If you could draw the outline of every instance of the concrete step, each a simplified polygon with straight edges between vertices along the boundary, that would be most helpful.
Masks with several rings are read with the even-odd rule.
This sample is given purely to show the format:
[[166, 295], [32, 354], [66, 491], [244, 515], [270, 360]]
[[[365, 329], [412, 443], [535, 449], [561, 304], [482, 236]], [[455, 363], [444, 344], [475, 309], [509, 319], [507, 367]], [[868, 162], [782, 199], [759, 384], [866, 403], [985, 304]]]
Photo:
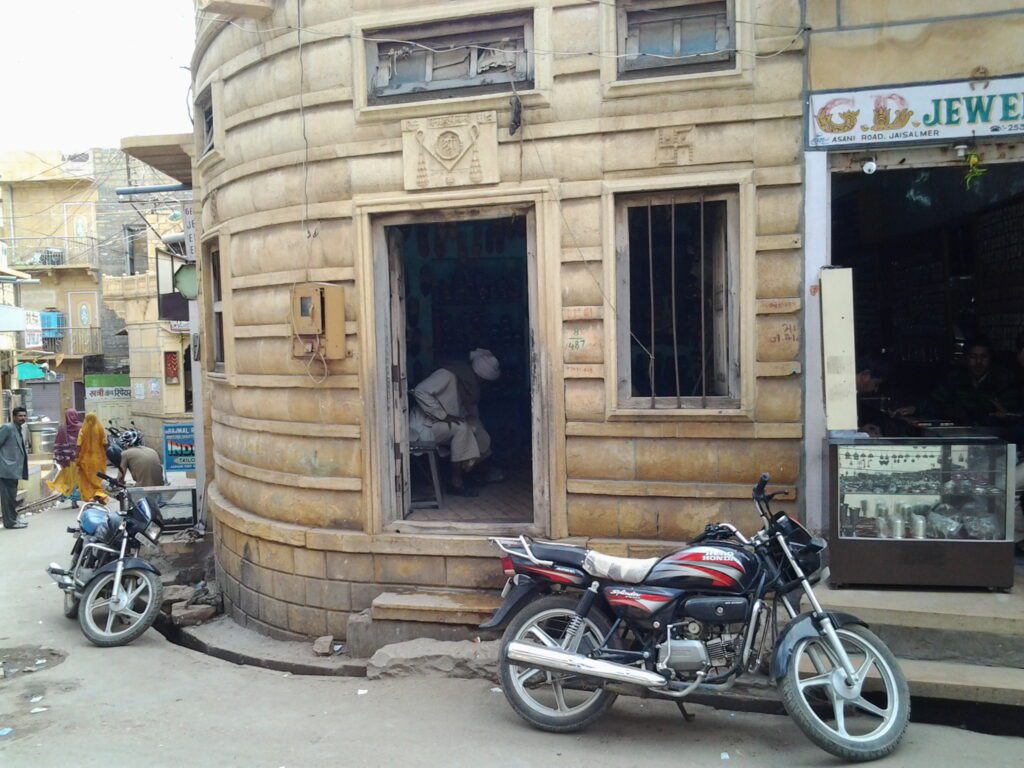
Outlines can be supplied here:
[[1024, 706], [1024, 670], [1014, 668], [981, 666], [963, 663], [900, 659], [900, 665], [907, 679], [912, 695], [931, 698], [1015, 706]]
[[850, 613], [864, 620], [890, 647], [898, 657], [926, 661], [955, 662], [992, 667], [1024, 669], [1024, 590], [1006, 593], [967, 591], [832, 589], [823, 584], [815, 588], [816, 596], [827, 609]]
[[436, 624], [477, 625], [491, 616], [501, 603], [499, 596], [488, 593], [452, 590], [438, 590], [409, 593], [382, 593], [373, 600], [370, 613], [373, 620], [422, 622]]

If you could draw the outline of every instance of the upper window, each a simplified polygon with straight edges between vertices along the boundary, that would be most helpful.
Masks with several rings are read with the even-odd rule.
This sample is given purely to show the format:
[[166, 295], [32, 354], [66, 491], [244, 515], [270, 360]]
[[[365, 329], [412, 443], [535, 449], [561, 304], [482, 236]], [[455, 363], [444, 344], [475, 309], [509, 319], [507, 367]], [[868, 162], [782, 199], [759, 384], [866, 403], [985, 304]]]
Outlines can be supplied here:
[[619, 68], [621, 77], [644, 77], [728, 69], [735, 67], [734, 9], [732, 0], [718, 0], [714, 2], [686, 2], [679, 0], [639, 0], [623, 3], [618, 12]]
[[[453, 95], [502, 91], [520, 87], [532, 87], [532, 21], [529, 15], [475, 17], [469, 21], [365, 32], [370, 103], [433, 99]], [[458, 91], [458, 94], [445, 94], [444, 91]]]
[[207, 89], [196, 101], [196, 115], [199, 127], [200, 158], [215, 148], [215, 130], [214, 113], [211, 89]]
[[736, 230], [737, 196], [733, 191], [706, 191], [623, 198], [617, 207], [619, 285], [625, 287], [617, 298], [619, 403], [631, 408], [738, 408], [740, 388], [738, 344], [739, 314], [737, 296], [738, 279]]

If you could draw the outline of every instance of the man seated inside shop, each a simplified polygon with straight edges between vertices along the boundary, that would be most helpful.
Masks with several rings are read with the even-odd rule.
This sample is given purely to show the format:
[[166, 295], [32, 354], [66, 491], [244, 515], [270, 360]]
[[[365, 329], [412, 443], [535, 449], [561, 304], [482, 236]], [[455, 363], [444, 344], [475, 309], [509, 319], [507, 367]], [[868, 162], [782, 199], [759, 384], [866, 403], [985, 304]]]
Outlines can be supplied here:
[[503, 479], [502, 473], [494, 467], [479, 477], [468, 477], [469, 473], [490, 456], [491, 438], [480, 421], [479, 406], [483, 385], [497, 380], [500, 375], [499, 361], [488, 349], [476, 349], [469, 354], [469, 359], [446, 362], [409, 392], [415, 401], [410, 410], [410, 442], [435, 443], [451, 455], [451, 494], [476, 497], [479, 493], [473, 486], [474, 480], [482, 482], [497, 482]]
[[883, 392], [883, 386], [889, 375], [888, 363], [878, 356], [868, 356], [858, 359], [855, 378], [857, 399], [858, 429], [872, 437], [880, 437], [887, 433], [886, 424], [888, 417], [886, 406], [888, 399]]
[[894, 436], [904, 436], [911, 430], [905, 419], [901, 418], [910, 409], [900, 408], [898, 403], [903, 402], [889, 385], [891, 371], [889, 361], [880, 355], [866, 355], [858, 359], [855, 379], [857, 399], [858, 429], [871, 437]]
[[1010, 378], [1004, 370], [994, 367], [992, 344], [983, 338], [976, 337], [965, 344], [965, 365], [954, 368], [942, 383], [934, 390], [920, 408], [906, 407], [898, 409], [898, 415], [910, 415], [916, 412], [947, 418], [962, 426], [992, 426], [1000, 421], [998, 414], [1017, 407], [1017, 397]]

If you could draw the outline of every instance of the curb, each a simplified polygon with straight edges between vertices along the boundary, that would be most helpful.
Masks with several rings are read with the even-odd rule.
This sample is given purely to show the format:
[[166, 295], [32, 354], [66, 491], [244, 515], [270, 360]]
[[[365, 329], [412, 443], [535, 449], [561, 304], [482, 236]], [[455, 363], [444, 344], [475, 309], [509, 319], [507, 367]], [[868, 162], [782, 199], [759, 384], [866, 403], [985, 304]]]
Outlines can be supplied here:
[[155, 628], [171, 643], [238, 665], [251, 666], [298, 675], [341, 677], [365, 677], [367, 661], [363, 660], [346, 660], [335, 666], [316, 665], [303, 662], [257, 656], [207, 641], [196, 636], [193, 627], [181, 627], [175, 626], [161, 616], [154, 624]]

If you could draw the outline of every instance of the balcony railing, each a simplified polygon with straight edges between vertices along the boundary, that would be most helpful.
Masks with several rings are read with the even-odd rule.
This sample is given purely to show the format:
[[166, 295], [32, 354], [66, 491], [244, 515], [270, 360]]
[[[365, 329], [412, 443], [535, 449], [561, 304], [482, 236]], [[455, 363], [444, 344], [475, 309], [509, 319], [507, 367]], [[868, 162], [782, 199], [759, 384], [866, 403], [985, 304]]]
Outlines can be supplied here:
[[98, 268], [98, 248], [96, 238], [90, 237], [73, 238], [59, 237], [38, 238], [24, 237], [13, 237], [0, 240], [5, 245], [9, 266], [24, 269], [59, 267], [77, 267]]
[[42, 347], [40, 351], [46, 352], [67, 357], [79, 357], [102, 354], [102, 342], [101, 329], [97, 327], [70, 327], [58, 326], [43, 329]]

